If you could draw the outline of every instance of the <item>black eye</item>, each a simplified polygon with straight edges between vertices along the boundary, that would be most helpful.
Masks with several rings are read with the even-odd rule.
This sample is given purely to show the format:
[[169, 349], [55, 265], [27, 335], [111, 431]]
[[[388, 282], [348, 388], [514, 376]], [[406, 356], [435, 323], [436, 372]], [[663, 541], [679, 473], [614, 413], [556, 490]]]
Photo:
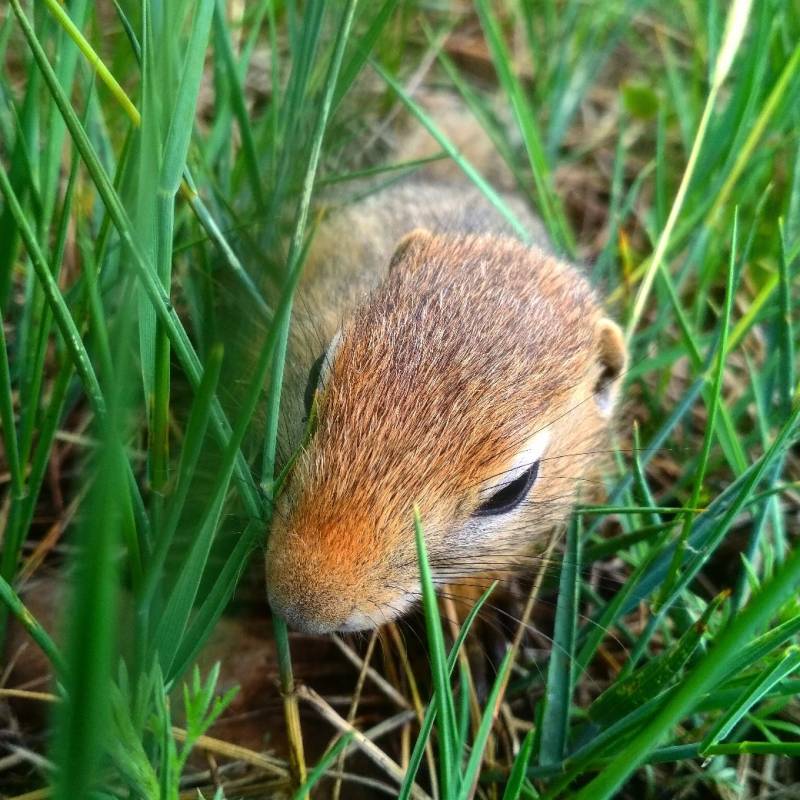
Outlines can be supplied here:
[[495, 493], [474, 512], [474, 516], [497, 515], [509, 512], [518, 506], [526, 497], [538, 475], [539, 461], [535, 461], [532, 466], [511, 482]]
[[315, 361], [310, 369], [308, 381], [304, 393], [304, 400], [306, 415], [310, 414], [315, 393], [318, 387], [322, 368], [327, 352], [323, 352]]

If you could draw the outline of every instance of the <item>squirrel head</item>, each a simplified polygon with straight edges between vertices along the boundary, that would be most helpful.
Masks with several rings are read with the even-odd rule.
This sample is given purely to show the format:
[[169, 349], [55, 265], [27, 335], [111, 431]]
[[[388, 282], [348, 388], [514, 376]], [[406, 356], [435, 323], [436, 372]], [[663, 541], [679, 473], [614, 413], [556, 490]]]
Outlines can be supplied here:
[[311, 437], [297, 459], [276, 504], [267, 557], [267, 583], [271, 606], [293, 626], [310, 633], [373, 628], [404, 613], [419, 600], [420, 587], [412, 514], [414, 503], [420, 508], [433, 578], [439, 583], [456, 583], [476, 574], [517, 569], [543, 548], [551, 531], [564, 523], [579, 492], [595, 471], [611, 421], [626, 356], [623, 338], [616, 324], [604, 316], [585, 278], [573, 267], [540, 250], [497, 236], [436, 235], [416, 230], [400, 241], [385, 279], [344, 323], [325, 355], [315, 389], [318, 418]]

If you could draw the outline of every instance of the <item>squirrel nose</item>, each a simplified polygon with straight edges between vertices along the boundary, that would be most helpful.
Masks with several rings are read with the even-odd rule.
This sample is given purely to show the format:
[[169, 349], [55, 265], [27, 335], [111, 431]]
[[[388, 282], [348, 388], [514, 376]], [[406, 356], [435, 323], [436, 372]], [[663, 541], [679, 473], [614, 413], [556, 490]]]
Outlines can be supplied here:
[[333, 591], [313, 590], [307, 585], [302, 585], [299, 581], [288, 585], [281, 581], [270, 581], [267, 586], [268, 601], [273, 612], [283, 618], [291, 628], [303, 633], [319, 635], [333, 632], [341, 628], [348, 615], [340, 611], [343, 598]]
[[338, 623], [323, 619], [315, 615], [307, 603], [301, 601], [291, 602], [286, 602], [270, 590], [268, 594], [269, 603], [273, 613], [283, 618], [291, 628], [302, 633], [319, 635], [334, 632], [340, 627]]

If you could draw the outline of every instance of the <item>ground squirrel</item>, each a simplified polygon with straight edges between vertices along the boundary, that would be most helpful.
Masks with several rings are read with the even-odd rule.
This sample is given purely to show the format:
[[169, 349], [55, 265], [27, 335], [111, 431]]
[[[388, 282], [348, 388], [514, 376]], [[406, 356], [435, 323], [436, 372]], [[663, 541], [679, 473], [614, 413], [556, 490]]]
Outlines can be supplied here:
[[[513, 193], [503, 198], [530, 230], [532, 245], [516, 239], [504, 218], [466, 178], [436, 172], [410, 177], [329, 215], [315, 235], [299, 292], [286, 366], [284, 430], [294, 444], [300, 441], [310, 400], [315, 396], [318, 419], [277, 500], [267, 555], [267, 585], [271, 607], [293, 626], [309, 633], [371, 628], [405, 613], [418, 600], [420, 587], [412, 519], [413, 503], [419, 507], [436, 582], [458, 583], [473, 575], [516, 568], [542, 549], [548, 533], [566, 521], [582, 480], [592, 474], [613, 414], [619, 379], [627, 358], [619, 327], [605, 316], [583, 272], [552, 254], [540, 222]], [[449, 125], [456, 132], [475, 129]]]

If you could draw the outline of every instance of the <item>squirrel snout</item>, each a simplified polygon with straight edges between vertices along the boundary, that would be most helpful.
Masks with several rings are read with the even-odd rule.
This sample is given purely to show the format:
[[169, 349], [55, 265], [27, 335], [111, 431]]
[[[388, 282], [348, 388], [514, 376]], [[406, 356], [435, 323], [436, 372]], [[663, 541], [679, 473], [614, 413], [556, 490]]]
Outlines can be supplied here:
[[332, 589], [314, 586], [296, 576], [289, 575], [285, 577], [278, 575], [268, 565], [268, 599], [272, 611], [280, 616], [295, 630], [309, 634], [325, 634], [341, 629], [346, 622], [348, 614], [342, 611], [343, 601], [341, 594]]
[[295, 602], [286, 600], [281, 596], [270, 589], [268, 593], [269, 604], [273, 612], [283, 618], [292, 629], [307, 634], [323, 634], [335, 631], [341, 626], [328, 620], [324, 620], [313, 612], [313, 608], [302, 601]]
[[267, 550], [266, 577], [268, 599], [272, 611], [284, 619], [291, 628], [307, 634], [321, 634], [374, 629], [404, 613], [415, 603], [420, 591], [412, 575], [408, 592], [387, 582], [378, 562], [372, 569], [349, 575], [334, 566], [343, 562], [331, 563], [319, 547], [291, 547], [290, 538], [282, 536], [283, 531], [273, 531]]

